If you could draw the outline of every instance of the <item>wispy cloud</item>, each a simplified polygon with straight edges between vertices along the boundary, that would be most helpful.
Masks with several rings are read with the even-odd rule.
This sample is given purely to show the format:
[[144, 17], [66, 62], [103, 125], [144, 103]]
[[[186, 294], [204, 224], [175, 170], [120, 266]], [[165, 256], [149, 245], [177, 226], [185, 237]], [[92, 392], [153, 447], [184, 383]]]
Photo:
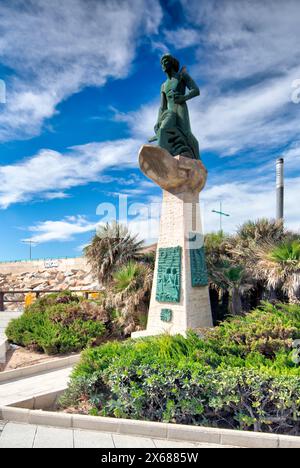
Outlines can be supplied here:
[[[211, 170], [208, 187], [203, 194], [206, 231], [218, 228], [218, 221], [210, 210], [217, 208], [220, 198], [231, 215], [225, 228], [230, 231], [247, 219], [275, 215], [274, 180], [273, 167], [277, 152], [284, 150], [287, 173], [286, 213], [288, 226], [298, 229], [299, 211], [295, 202], [299, 197], [299, 170], [300, 154], [299, 127], [299, 106], [291, 102], [293, 80], [300, 78], [299, 26], [300, 4], [297, 0], [272, 0], [263, 2], [256, 0], [216, 1], [181, 0], [188, 22], [175, 30], [165, 30], [163, 37], [152, 38], [152, 46], [162, 51], [178, 49], [179, 58], [183, 51], [192, 46], [195, 59], [194, 63], [187, 64], [192, 76], [203, 83], [201, 97], [189, 102], [193, 131], [199, 140], [202, 153], [214, 151], [220, 159], [224, 156], [232, 157], [220, 162], [218, 173]], [[134, 4], [126, 2], [110, 2], [107, 9], [95, 7], [103, 2], [91, 2], [92, 9], [86, 7], [88, 1], [74, 0], [71, 16], [69, 12], [69, 1], [47, 3], [37, 0], [43, 7], [33, 11], [30, 6], [22, 11], [22, 16], [14, 17], [10, 2], [2, 2], [0, 9], [3, 19], [3, 37], [0, 42], [0, 58], [19, 74], [11, 83], [11, 100], [0, 120], [0, 140], [17, 134], [30, 135], [39, 132], [44, 119], [53, 115], [59, 102], [86, 85], [102, 86], [110, 76], [118, 78], [127, 76], [135, 53], [137, 40], [142, 31], [148, 34], [155, 33], [161, 21], [161, 9], [156, 1], [136, 0]], [[95, 181], [114, 183], [104, 172], [111, 167], [126, 168], [136, 164], [138, 148], [153, 132], [159, 105], [158, 101], [146, 103], [134, 112], [124, 113], [115, 111], [115, 120], [127, 123], [132, 137], [127, 140], [91, 144], [73, 148], [63, 154], [46, 149], [22, 162], [0, 168], [0, 206], [4, 208], [14, 203], [38, 197], [65, 197], [69, 188]], [[140, 180], [136, 180], [133, 188], [128, 183], [127, 192], [137, 196], [145, 193]], [[36, 32], [42, 28], [45, 9], [49, 23], [42, 38]], [[15, 27], [16, 21], [28, 35], [25, 46], [22, 31]], [[240, 171], [234, 171], [231, 164], [235, 160], [240, 163]], [[61, 28], [56, 27], [58, 17]], [[127, 186], [126, 176], [122, 183]], [[244, 163], [248, 168], [242, 172]]]
[[31, 237], [23, 240], [30, 240], [34, 242], [39, 244], [56, 241], [69, 241], [73, 240], [75, 236], [94, 231], [96, 230], [97, 224], [89, 222], [84, 216], [71, 216], [61, 220], [54, 221], [50, 220], [40, 222], [28, 228], [28, 231], [32, 233]]
[[37, 154], [18, 163], [0, 167], [0, 208], [6, 208], [14, 203], [27, 201], [33, 198], [62, 198], [67, 196], [65, 191], [73, 187], [101, 180], [102, 173], [109, 168], [122, 166], [122, 168], [131, 167], [137, 165], [137, 157], [140, 141], [133, 139], [109, 141], [102, 143], [91, 143], [86, 145], [74, 147], [64, 154], [47, 149], [41, 151]]
[[[191, 73], [198, 80], [204, 80], [201, 99], [193, 100], [189, 104], [193, 129], [200, 142], [201, 150], [215, 150], [222, 156], [227, 154], [234, 155], [246, 149], [269, 149], [288, 144], [298, 136], [299, 120], [299, 107], [292, 103], [292, 84], [300, 75], [300, 51], [298, 46], [300, 38], [298, 19], [300, 15], [300, 4], [298, 0], [271, 0], [262, 2], [261, 0], [230, 0], [223, 2], [216, 0], [203, 1], [193, 0], [180, 0], [190, 26], [180, 26], [175, 30], [165, 31], [165, 37], [168, 44], [178, 51], [180, 57], [181, 50], [193, 46], [194, 62], [188, 65]], [[148, 123], [148, 109], [143, 107], [140, 111]], [[134, 131], [140, 135], [140, 125], [135, 125]], [[154, 107], [149, 103], [149, 110]]]
[[[259, 77], [284, 74], [299, 64], [300, 55], [299, 46], [299, 27], [300, 5], [298, 0], [270, 0], [266, 1], [256, 0], [228, 0], [224, 3], [217, 0], [212, 0], [200, 2], [196, 0], [181, 0], [184, 10], [191, 25], [190, 35], [194, 36], [197, 28], [199, 48], [195, 42], [197, 62], [197, 67], [202, 76], [209, 77], [215, 82], [231, 81], [254, 77]], [[184, 40], [178, 34], [179, 47], [182, 47]]]
[[48, 2], [43, 0], [28, 1], [24, 0], [14, 1], [2, 0], [0, 6], [1, 35], [0, 46], [0, 61], [14, 72], [13, 78], [8, 78], [7, 95], [7, 103], [0, 117], [0, 141], [30, 137], [39, 133], [45, 120], [53, 116], [57, 110], [57, 105], [65, 99], [87, 86], [103, 86], [110, 77], [121, 78], [128, 76], [138, 43], [141, 38], [156, 33], [162, 17], [162, 11], [158, 0], [117, 0], [106, 2], [91, 0], [52, 0]]

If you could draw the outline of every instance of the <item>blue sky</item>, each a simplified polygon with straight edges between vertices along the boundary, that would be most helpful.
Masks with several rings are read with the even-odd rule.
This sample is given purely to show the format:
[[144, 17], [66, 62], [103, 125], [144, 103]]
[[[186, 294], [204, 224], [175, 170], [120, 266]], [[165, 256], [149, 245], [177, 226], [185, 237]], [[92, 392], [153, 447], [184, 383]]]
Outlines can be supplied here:
[[[37, 242], [33, 252], [36, 258], [80, 255], [82, 246], [87, 244], [102, 217], [107, 202], [118, 207], [119, 194], [128, 197], [130, 228], [149, 241], [155, 239], [161, 192], [140, 173], [137, 163], [138, 149], [153, 133], [159, 102], [159, 90], [164, 78], [159, 61], [162, 54], [168, 51], [176, 56], [201, 87], [201, 97], [189, 102], [193, 132], [199, 140], [202, 158], [209, 171], [208, 184], [201, 196], [204, 228], [206, 232], [218, 229], [218, 218], [212, 212], [222, 199], [224, 208], [231, 216], [225, 220], [224, 228], [230, 233], [245, 220], [275, 216], [274, 179], [274, 166], [277, 156], [284, 156], [286, 161], [286, 222], [291, 229], [300, 230], [300, 208], [299, 204], [300, 160], [299, 123], [300, 69], [299, 30], [300, 4], [299, 0], [223, 0], [183, 0], [179, 1], [137, 0], [104, 1], [95, 0], [0, 0], [0, 79], [5, 81], [7, 90], [6, 103], [0, 104], [0, 260], [26, 258], [28, 249], [21, 240], [32, 239]], [[145, 212], [152, 202], [153, 231], [149, 231]]]

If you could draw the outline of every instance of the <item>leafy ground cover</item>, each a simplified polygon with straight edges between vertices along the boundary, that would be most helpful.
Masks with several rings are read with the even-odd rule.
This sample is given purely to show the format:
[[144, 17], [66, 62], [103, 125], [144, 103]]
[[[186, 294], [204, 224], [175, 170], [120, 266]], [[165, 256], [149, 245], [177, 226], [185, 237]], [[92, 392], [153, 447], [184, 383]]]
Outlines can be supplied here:
[[187, 337], [165, 335], [139, 340], [129, 340], [125, 342], [110, 342], [83, 352], [81, 361], [74, 370], [69, 388], [61, 401], [62, 408], [73, 408], [84, 413], [118, 417], [251, 430], [295, 434], [300, 434], [300, 371], [296, 339], [300, 339], [300, 306], [281, 304], [276, 306], [266, 303], [262, 307], [245, 316], [229, 319], [211, 331], [202, 339], [194, 333], [189, 333]]

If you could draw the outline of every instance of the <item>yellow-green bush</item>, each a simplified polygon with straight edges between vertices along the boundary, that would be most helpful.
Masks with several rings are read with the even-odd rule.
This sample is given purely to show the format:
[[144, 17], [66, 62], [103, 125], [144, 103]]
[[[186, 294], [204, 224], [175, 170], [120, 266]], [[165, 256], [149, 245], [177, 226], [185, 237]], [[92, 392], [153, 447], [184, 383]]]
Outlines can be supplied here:
[[43, 297], [27, 308], [22, 316], [12, 321], [5, 332], [9, 340], [17, 345], [24, 346], [30, 349], [47, 353], [52, 354], [75, 352], [79, 351], [91, 345], [105, 333], [105, 324], [107, 320], [107, 316], [105, 312], [97, 303], [81, 300], [77, 297], [69, 293], [63, 293]]

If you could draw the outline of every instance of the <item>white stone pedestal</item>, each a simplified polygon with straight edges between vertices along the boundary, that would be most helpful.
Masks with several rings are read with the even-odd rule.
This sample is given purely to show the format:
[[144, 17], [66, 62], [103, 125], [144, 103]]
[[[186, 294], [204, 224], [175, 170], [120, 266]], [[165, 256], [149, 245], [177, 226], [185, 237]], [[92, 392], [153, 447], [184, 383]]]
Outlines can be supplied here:
[[[160, 229], [154, 275], [153, 285], [147, 327], [146, 331], [132, 333], [132, 338], [155, 335], [164, 333], [185, 335], [188, 329], [212, 327], [212, 318], [208, 286], [192, 286], [191, 249], [200, 249], [203, 245], [203, 241], [199, 201], [199, 192], [204, 184], [191, 191], [185, 186], [181, 193], [179, 184], [179, 192], [175, 190], [169, 191], [163, 189], [163, 199], [160, 225]], [[179, 248], [181, 257], [181, 272], [179, 301], [163, 302], [157, 299], [159, 270], [159, 258], [162, 253], [161, 249]], [[170, 321], [165, 321], [166, 317], [161, 315], [164, 310], [168, 312]], [[140, 158], [140, 163], [144, 173], [149, 172], [142, 163]]]

